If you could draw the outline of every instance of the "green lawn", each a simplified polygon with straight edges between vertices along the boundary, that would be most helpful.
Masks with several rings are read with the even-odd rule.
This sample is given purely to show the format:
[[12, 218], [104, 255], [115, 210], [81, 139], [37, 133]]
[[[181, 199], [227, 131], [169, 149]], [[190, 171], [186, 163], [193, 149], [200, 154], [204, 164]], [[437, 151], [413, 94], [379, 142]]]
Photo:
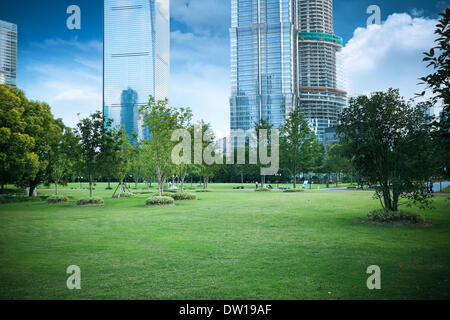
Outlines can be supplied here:
[[[148, 195], [140, 195], [132, 199], [111, 199], [112, 191], [105, 191], [105, 184], [97, 184], [95, 194], [105, 198], [105, 207], [75, 207], [76, 199], [86, 196], [88, 192], [63, 188], [60, 193], [73, 195], [69, 204], [49, 205], [44, 201], [0, 205], [0, 299], [413, 299], [450, 298], [450, 211], [445, 202], [448, 197], [436, 196], [435, 209], [422, 212], [434, 224], [430, 227], [395, 228], [356, 224], [354, 219], [363, 218], [370, 210], [379, 208], [379, 202], [372, 199], [372, 193], [347, 191], [308, 191], [304, 193], [256, 192], [249, 190], [232, 190], [232, 185], [209, 185], [215, 192], [199, 193], [196, 201], [176, 202], [176, 207], [160, 208], [147, 208], [144, 204]], [[381, 269], [381, 290], [368, 290], [366, 285], [368, 265], [378, 265]], [[68, 290], [66, 268], [70, 265], [78, 265], [81, 269], [81, 290]], [[51, 190], [40, 190], [50, 195]]]

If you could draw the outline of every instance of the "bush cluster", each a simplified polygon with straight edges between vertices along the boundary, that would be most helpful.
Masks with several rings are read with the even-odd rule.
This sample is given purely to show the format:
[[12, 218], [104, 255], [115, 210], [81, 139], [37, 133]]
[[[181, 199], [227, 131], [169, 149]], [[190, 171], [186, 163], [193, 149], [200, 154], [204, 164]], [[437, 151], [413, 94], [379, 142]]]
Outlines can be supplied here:
[[[135, 197], [135, 194], [130, 192], [124, 192], [120, 194], [120, 197], [123, 198], [131, 198]], [[118, 198], [118, 192], [114, 197], [114, 198]]]
[[36, 197], [20, 196], [15, 197], [11, 196], [6, 196], [8, 197], [0, 197], [0, 204], [14, 203], [27, 202], [39, 201], [44, 200], [40, 197]]
[[285, 192], [290, 193], [305, 192], [305, 190], [303, 189], [287, 189], [282, 192]]
[[268, 188], [258, 188], [260, 189], [255, 189], [255, 191], [260, 192], [268, 192], [272, 190]]
[[154, 192], [150, 191], [135, 191], [134, 194], [151, 194]]
[[153, 196], [155, 197], [151, 197], [146, 200], [146, 205], [149, 206], [170, 206], [174, 205], [174, 200], [172, 197], [162, 196]]
[[175, 200], [196, 200], [196, 195], [184, 192], [180, 193], [162, 193], [162, 196], [165, 196], [173, 198]]
[[416, 224], [424, 223], [425, 219], [421, 215], [413, 213], [402, 211], [393, 211], [381, 209], [377, 210], [374, 210], [367, 215], [369, 221], [383, 222], [406, 221]]
[[55, 204], [68, 202], [68, 197], [64, 195], [53, 195], [47, 198], [47, 202], [50, 204]]
[[77, 201], [77, 205], [80, 206], [99, 206], [104, 205], [104, 201], [102, 198], [98, 197], [94, 197], [90, 198], [83, 198]]
[[194, 191], [196, 192], [213, 192], [213, 190], [207, 189], [200, 189], [198, 190]]

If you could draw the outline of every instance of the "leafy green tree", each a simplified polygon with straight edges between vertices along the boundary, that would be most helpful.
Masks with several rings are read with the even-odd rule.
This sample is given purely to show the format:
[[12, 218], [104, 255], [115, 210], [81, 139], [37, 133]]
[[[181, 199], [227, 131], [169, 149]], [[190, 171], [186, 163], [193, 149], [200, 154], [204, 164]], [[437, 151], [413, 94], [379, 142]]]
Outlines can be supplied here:
[[301, 114], [300, 108], [296, 108], [289, 116], [284, 124], [280, 128], [280, 147], [281, 165], [289, 171], [293, 179], [293, 188], [295, 189], [297, 185], [297, 175], [301, 172], [307, 171], [311, 165], [315, 154], [315, 145], [316, 139], [314, 134], [312, 133], [308, 123], [304, 118], [303, 112]]
[[[267, 150], [271, 150], [271, 139], [270, 130], [273, 129], [273, 125], [266, 119], [261, 119], [253, 125], [255, 125], [256, 142], [257, 144], [256, 148], [258, 155], [258, 162], [257, 166], [260, 170], [263, 166], [263, 163], [262, 165], [259, 158], [260, 150], [260, 131], [263, 130], [267, 130], [268, 134], [267, 139], [263, 142], [262, 143], [267, 146]], [[265, 184], [266, 176], [264, 175], [260, 175], [261, 179], [261, 189]]]
[[376, 188], [376, 196], [386, 210], [397, 211], [400, 199], [404, 198], [408, 199], [422, 207], [430, 205], [430, 196], [424, 192], [425, 184], [434, 170], [431, 165], [432, 161], [431, 129], [429, 123], [430, 117], [426, 116], [424, 108], [419, 106], [414, 107], [401, 98], [398, 90], [390, 89], [386, 92], [380, 92], [371, 97], [361, 96], [350, 99], [349, 107], [344, 110], [340, 118], [340, 124], [337, 129], [338, 135], [343, 143], [347, 145], [346, 154], [348, 158], [352, 158], [356, 169], [363, 178]]
[[39, 169], [39, 158], [34, 149], [35, 145], [35, 139], [25, 131], [29, 124], [25, 116], [25, 111], [29, 102], [22, 91], [16, 88], [12, 88], [2, 84], [0, 87], [0, 179], [1, 191], [3, 192], [5, 183], [19, 183], [19, 181], [24, 181], [34, 179]]
[[[434, 123], [437, 130], [434, 130], [433, 134], [436, 144], [435, 151], [436, 149], [435, 157], [440, 161], [441, 173], [445, 168], [449, 171], [450, 165], [450, 10], [448, 7], [444, 12], [440, 14], [441, 18], [436, 26], [435, 34], [439, 37], [435, 40], [436, 45], [427, 52], [424, 53], [423, 61], [428, 62], [427, 67], [432, 67], [434, 72], [426, 76], [421, 78], [433, 95], [428, 102], [430, 106], [435, 106], [440, 100], [443, 108], [439, 121]], [[423, 91], [420, 96], [425, 95], [426, 91]]]
[[143, 106], [140, 111], [143, 113], [145, 123], [151, 133], [149, 137], [145, 142], [147, 146], [145, 149], [151, 159], [151, 163], [154, 174], [158, 182], [158, 194], [160, 197], [163, 190], [163, 185], [166, 180], [173, 172], [173, 164], [171, 160], [171, 152], [176, 143], [170, 140], [173, 132], [173, 131], [179, 128], [179, 112], [175, 109], [169, 106], [167, 99], [155, 101], [155, 98], [151, 96], [147, 106]]
[[55, 184], [55, 194], [58, 195], [58, 187], [61, 182], [67, 182], [71, 175], [71, 171], [78, 159], [79, 151], [79, 142], [77, 137], [71, 129], [63, 125], [61, 118], [56, 121], [62, 130], [62, 134], [60, 137], [60, 141], [53, 146], [50, 152], [49, 163], [49, 175]]
[[[192, 151], [190, 156], [189, 154], [188, 157], [181, 157], [181, 162], [177, 165], [176, 169], [176, 173], [179, 179], [181, 186], [181, 192], [184, 192], [184, 183], [186, 177], [192, 169], [194, 165], [192, 161]], [[184, 129], [188, 131], [192, 138], [193, 134], [193, 127], [191, 123], [193, 115], [190, 109], [188, 107], [187, 109], [181, 108], [179, 114], [178, 125], [180, 129]], [[191, 138], [191, 151], [192, 147], [193, 140]], [[191, 161], [184, 161], [185, 158]]]
[[[202, 121], [197, 125], [197, 131], [200, 127], [202, 131], [197, 133], [202, 136], [201, 153], [203, 156], [203, 160], [201, 164], [196, 164], [196, 169], [194, 169], [197, 173], [203, 180], [203, 188], [208, 190], [209, 180], [214, 177], [219, 167], [215, 164], [210, 164], [206, 163], [204, 158], [206, 149], [212, 147], [210, 146], [215, 146], [215, 136], [210, 124]], [[210, 150], [211, 152], [211, 157], [216, 157], [216, 154], [218, 151], [216, 147], [214, 150]], [[194, 155], [195, 150], [192, 154]]]
[[131, 147], [131, 157], [130, 162], [129, 171], [133, 178], [135, 183], [135, 189], [138, 189], [139, 180], [144, 178], [146, 174], [146, 167], [147, 165], [143, 148], [143, 141], [139, 141], [137, 136], [134, 132], [132, 137], [133, 144]]
[[36, 174], [33, 178], [23, 179], [20, 184], [29, 187], [29, 195], [32, 196], [36, 187], [43, 181], [52, 179], [49, 175], [50, 170], [49, 169], [51, 150], [56, 147], [61, 140], [62, 136], [62, 129], [51, 113], [50, 107], [48, 104], [34, 101], [27, 101], [23, 117], [28, 124], [25, 129], [25, 133], [34, 138], [34, 145], [32, 150], [38, 157], [38, 170]]
[[127, 188], [130, 193], [130, 191], [124, 182], [124, 180], [130, 168], [130, 163], [132, 152], [131, 143], [130, 145], [129, 139], [123, 127], [121, 128], [116, 128], [110, 129], [107, 135], [113, 137], [110, 140], [113, 144], [110, 149], [113, 150], [113, 168], [115, 177], [119, 180], [119, 184], [113, 194], [114, 198], [118, 188], [118, 193], [117, 197], [120, 198], [121, 194], [126, 191]]
[[336, 185], [337, 187], [342, 173], [352, 174], [352, 159], [345, 156], [345, 146], [341, 144], [334, 144], [328, 148], [328, 149], [323, 162], [322, 165], [323, 170], [328, 173], [336, 173]]
[[93, 182], [94, 178], [102, 164], [102, 147], [104, 146], [105, 136], [105, 132], [108, 132], [111, 126], [111, 120], [104, 121], [103, 115], [99, 110], [88, 117], [81, 120], [77, 125], [76, 133], [80, 143], [80, 153], [82, 157], [84, 170], [88, 176], [89, 181], [90, 197], [91, 199], [93, 196]]

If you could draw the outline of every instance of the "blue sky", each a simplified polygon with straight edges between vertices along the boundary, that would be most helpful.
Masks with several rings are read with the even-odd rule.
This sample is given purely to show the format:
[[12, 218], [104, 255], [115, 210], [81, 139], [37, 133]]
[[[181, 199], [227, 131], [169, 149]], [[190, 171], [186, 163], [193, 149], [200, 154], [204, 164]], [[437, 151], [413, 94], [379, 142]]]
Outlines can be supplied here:
[[[25, 91], [29, 98], [49, 102], [56, 117], [62, 117], [68, 125], [75, 126], [79, 112], [81, 117], [101, 108], [102, 102], [102, 0], [18, 0], [12, 1], [0, 0], [0, 19], [16, 23], [19, 31], [18, 86]], [[450, 5], [450, 0], [421, 1], [413, 0], [378, 1], [370, 0], [334, 0], [334, 25], [335, 33], [342, 36], [346, 45], [342, 53], [344, 57], [347, 89], [351, 95], [386, 89], [391, 86], [400, 88], [402, 94], [408, 98], [421, 89], [417, 87], [417, 79], [427, 73], [420, 55], [432, 45], [434, 28], [438, 13]], [[171, 103], [175, 106], [192, 108], [197, 119], [203, 119], [212, 123], [219, 137], [225, 135], [229, 124], [229, 113], [228, 98], [230, 93], [229, 72], [229, 50], [230, 0], [171, 0]], [[67, 7], [74, 4], [81, 8], [81, 30], [70, 30], [66, 29]], [[382, 25], [366, 27], [366, 7], [375, 4], [381, 8]]]

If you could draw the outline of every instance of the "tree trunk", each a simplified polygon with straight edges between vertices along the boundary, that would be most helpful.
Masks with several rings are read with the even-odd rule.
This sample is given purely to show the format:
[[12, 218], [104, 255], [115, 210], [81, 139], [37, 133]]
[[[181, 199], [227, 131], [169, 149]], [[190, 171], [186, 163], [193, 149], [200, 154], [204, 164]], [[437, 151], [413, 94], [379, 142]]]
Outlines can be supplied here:
[[135, 181], [135, 188], [137, 191], [138, 187], [138, 184], [139, 178], [136, 178]]
[[1, 192], [3, 195], [4, 191], [4, 185], [5, 187], [4, 183], [1, 183]]
[[58, 195], [58, 181], [55, 181], [55, 194]]
[[184, 178], [185, 180], [184, 176], [181, 180], [181, 192], [184, 192]]
[[242, 169], [241, 171], [241, 183], [242, 187], [244, 183], [244, 173]]
[[29, 186], [29, 195], [27, 196], [31, 197], [33, 196], [35, 188], [36, 188], [37, 184], [38, 183], [34, 181], [30, 181]]
[[297, 185], [296, 180], [296, 174], [294, 174], [293, 181], [293, 188], [296, 189], [296, 183]]
[[106, 188], [111, 189], [110, 184], [110, 178], [108, 178], [108, 187]]
[[90, 198], [94, 197], [93, 196], [93, 175], [91, 174], [89, 174], [89, 184], [90, 194]]

